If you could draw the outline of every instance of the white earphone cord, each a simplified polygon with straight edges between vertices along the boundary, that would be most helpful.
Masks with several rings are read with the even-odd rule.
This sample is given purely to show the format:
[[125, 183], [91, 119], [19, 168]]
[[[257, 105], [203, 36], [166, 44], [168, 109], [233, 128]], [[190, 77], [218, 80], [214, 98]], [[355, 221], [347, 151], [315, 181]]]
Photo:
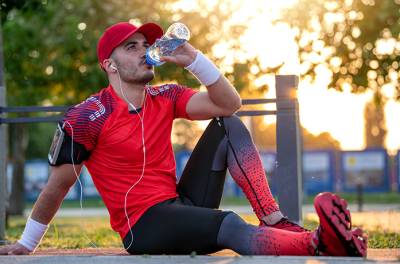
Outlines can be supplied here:
[[[80, 210], [81, 218], [83, 218], [83, 189], [82, 184], [79, 178], [79, 176], [81, 172], [82, 168], [79, 172], [79, 175], [78, 172], [76, 170], [74, 161], [73, 156], [73, 139], [74, 137], [73, 128], [69, 122], [68, 121], [64, 121], [65, 124], [69, 124], [68, 125], [71, 129], [71, 159], [73, 167], [73, 169], [80, 187]], [[98, 248], [94, 242], [87, 236], [84, 230], [85, 230], [83, 226], [83, 222], [81, 222], [80, 226], [82, 230], [85, 237], [93, 247], [98, 249]], [[107, 254], [103, 252], [100, 253], [103, 255], [115, 255], [113, 254]], [[123, 253], [122, 249], [119, 253]]]
[[[76, 171], [73, 155], [73, 144], [74, 134], [72, 125], [67, 121], [64, 121], [64, 124], [67, 124], [71, 129], [71, 159], [73, 167], [73, 169], [80, 187], [80, 212], [82, 219], [83, 217], [83, 189], [82, 184], [79, 178], [82, 168], [80, 170], [78, 174], [77, 169]], [[87, 236], [85, 232], [83, 232], [84, 235], [87, 240], [89, 240], [89, 243], [95, 247], [97, 248], [97, 247], [91, 239]], [[84, 230], [82, 221], [81, 224], [81, 228]]]
[[127, 203], [127, 198], [129, 193], [142, 179], [144, 175], [144, 173], [146, 162], [146, 152], [144, 134], [144, 113], [145, 115], [144, 109], [146, 101], [147, 94], [145, 89], [145, 96], [142, 109], [143, 109], [143, 117], [141, 117], [141, 116], [134, 105], [129, 101], [124, 92], [122, 88], [122, 83], [120, 75], [118, 69], [116, 67], [116, 69], [118, 75], [119, 83], [119, 87], [122, 95], [127, 103], [132, 107], [139, 117], [140, 118], [142, 134], [143, 157], [143, 161], [142, 172], [140, 177], [128, 190], [125, 195], [124, 208], [125, 216], [126, 216], [130, 234], [131, 236], [131, 241], [129, 245], [126, 249], [127, 250], [132, 246], [133, 242], [133, 234], [131, 228], [130, 220], [127, 211], [126, 207]]
[[[146, 101], [147, 94], [145, 90], [145, 96], [143, 106], [143, 118], [139, 113], [136, 108], [127, 98], [122, 88], [122, 82], [117, 68], [115, 68], [118, 74], [119, 81], [120, 87], [119, 87], [122, 95], [127, 103], [132, 107], [139, 117], [141, 124], [142, 139], [143, 151], [143, 161], [142, 172], [140, 177], [128, 190], [125, 195], [124, 204], [124, 211], [127, 221], [131, 237], [131, 241], [129, 245], [125, 250], [128, 250], [132, 246], [133, 242], [133, 234], [131, 228], [130, 220], [127, 211], [127, 198], [129, 193], [142, 179], [144, 175], [145, 166], [146, 162], [146, 152], [144, 134], [144, 116], [145, 112], [144, 109]], [[76, 170], [74, 161], [73, 156], [73, 139], [74, 137], [73, 128], [68, 121], [64, 121], [65, 124], [68, 124], [71, 129], [71, 138], [72, 142], [71, 147], [71, 159], [73, 167], [74, 172], [76, 176], [80, 186], [80, 200], [81, 216], [83, 219], [83, 208], [82, 204], [83, 194], [83, 189], [82, 184], [79, 178], [80, 172], [78, 173]], [[87, 240], [89, 240], [90, 244], [97, 248], [96, 244], [83, 232]], [[107, 254], [101, 253], [104, 255], [115, 255], [113, 254]], [[81, 227], [84, 231], [84, 229], [81, 222]]]

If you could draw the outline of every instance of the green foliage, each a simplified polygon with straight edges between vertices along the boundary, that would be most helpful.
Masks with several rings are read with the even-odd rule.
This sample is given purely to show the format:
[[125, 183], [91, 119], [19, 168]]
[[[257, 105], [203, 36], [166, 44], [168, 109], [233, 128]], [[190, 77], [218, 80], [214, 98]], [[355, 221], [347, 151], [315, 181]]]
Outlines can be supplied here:
[[[400, 57], [400, 41], [399, 37], [400, 29], [400, 1], [396, 0], [379, 1], [375, 0], [368, 1], [362, 0], [300, 0], [294, 7], [288, 10], [284, 17], [286, 22], [299, 30], [296, 39], [299, 44], [299, 56], [303, 70], [302, 74], [315, 78], [320, 68], [328, 68], [332, 74], [329, 86], [338, 90], [349, 89], [353, 92], [364, 92], [368, 90], [373, 92], [374, 97], [371, 103], [367, 105], [365, 112], [366, 124], [365, 135], [367, 147], [383, 147], [386, 134], [386, 128], [384, 114], [384, 109], [387, 99], [394, 98], [400, 100], [400, 75], [398, 74]], [[385, 93], [381, 87], [390, 83], [395, 88], [394, 95]]]
[[[151, 21], [158, 23], [165, 29], [172, 23], [176, 21], [181, 21], [187, 24], [191, 31], [192, 35], [190, 42], [205, 53], [210, 54], [214, 45], [218, 42], [227, 40], [234, 36], [238, 37], [246, 28], [238, 25], [225, 26], [226, 22], [237, 7], [229, 4], [228, 0], [220, 1], [219, 5], [208, 6], [202, 1], [197, 1], [198, 9], [178, 9], [174, 6], [178, 0], [159, 1], [148, 0], [145, 6], [141, 0], [102, 0], [82, 1], [76, 0], [54, 1], [39, 1], [33, 0], [22, 2], [8, 0], [1, 5], [3, 28], [5, 71], [8, 105], [12, 106], [33, 105], [74, 105], [107, 85], [106, 77], [98, 65], [96, 50], [98, 39], [106, 27], [114, 23], [131, 19], [136, 23], [143, 23]], [[184, 69], [170, 63], [156, 69], [156, 78], [153, 83], [166, 82], [177, 82], [195, 88], [200, 85], [196, 79]], [[29, 150], [29, 157], [42, 157], [46, 152], [54, 129], [54, 125], [46, 125], [32, 126]], [[238, 80], [243, 74], [239, 71], [232, 80], [240, 84], [241, 89], [247, 85]], [[35, 149], [41, 145], [43, 149]], [[233, 46], [236, 41], [231, 41]]]
[[[39, 9], [36, 2], [24, 5], [15, 5], [13, 9], [1, 9], [6, 16], [3, 27], [5, 63], [9, 105], [36, 105], [45, 103], [56, 104], [70, 104], [78, 102], [106, 85], [105, 75], [98, 66], [96, 51], [97, 41], [104, 29], [113, 23], [133, 19], [137, 23], [143, 23], [153, 21], [160, 24], [164, 29], [173, 22], [178, 20], [187, 24], [191, 30], [192, 34], [191, 43], [205, 53], [210, 53], [214, 44], [221, 40], [230, 38], [234, 34], [239, 35], [244, 30], [243, 26], [233, 26], [229, 28], [221, 35], [221, 29], [234, 10], [230, 8], [223, 9], [220, 5], [207, 7], [199, 1], [199, 5], [207, 12], [199, 12], [195, 10], [176, 10], [173, 5], [177, 0], [161, 1], [147, 1], [145, 6], [141, 1], [103, 1], [97, 0], [89, 1], [68, 0], [64, 1], [42, 1]], [[166, 81], [176, 81], [194, 87], [199, 86], [197, 80], [185, 70], [170, 64], [158, 68], [155, 82]]]
[[[384, 84], [391, 83], [395, 84], [397, 89], [396, 98], [400, 96], [399, 76], [396, 74], [399, 68], [400, 52], [399, 44], [400, 20], [400, 4], [398, 0], [377, 1], [351, 0], [301, 0], [284, 15], [286, 22], [299, 29], [297, 40], [300, 44], [300, 59], [305, 69], [303, 74], [315, 77], [317, 69], [321, 65], [325, 66], [331, 70], [333, 74], [330, 86], [340, 90], [345, 83], [350, 84], [352, 92], [362, 92], [368, 89], [375, 91], [379, 90]], [[388, 50], [381, 50], [381, 44], [386, 44]]]
[[[40, 11], [27, 9], [22, 10], [14, 9], [9, 12], [3, 27], [4, 33], [4, 48], [7, 92], [9, 105], [40, 105], [44, 103], [51, 104], [68, 104], [77, 103], [90, 93], [95, 91], [106, 84], [104, 75], [99, 69], [96, 57], [96, 41], [100, 32], [95, 28], [105, 26], [104, 22], [100, 24], [93, 24], [90, 19], [106, 13], [100, 6], [95, 4], [101, 1], [72, 1], [51, 1], [44, 5]], [[79, 23], [85, 23], [85, 27], [78, 28]]]
[[47, 159], [48, 149], [51, 143], [55, 128], [55, 125], [52, 123], [34, 123], [32, 124], [27, 124], [29, 131], [34, 131], [34, 133], [30, 133], [28, 146], [26, 155], [26, 159]]

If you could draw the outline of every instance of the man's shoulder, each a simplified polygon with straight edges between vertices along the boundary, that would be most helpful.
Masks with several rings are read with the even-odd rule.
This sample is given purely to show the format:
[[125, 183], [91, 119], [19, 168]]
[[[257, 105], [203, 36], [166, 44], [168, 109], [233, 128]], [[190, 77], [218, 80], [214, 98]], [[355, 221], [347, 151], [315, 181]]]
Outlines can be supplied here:
[[113, 110], [115, 103], [109, 91], [105, 88], [99, 92], [91, 95], [80, 103], [69, 108], [66, 113], [67, 117], [80, 119], [82, 121], [94, 121], [98, 119], [103, 119], [107, 117]]
[[154, 96], [161, 95], [165, 95], [176, 92], [178, 90], [186, 88], [183, 85], [171, 83], [167, 83], [169, 84], [164, 84], [151, 86], [147, 86], [147, 91], [148, 91], [150, 95]]

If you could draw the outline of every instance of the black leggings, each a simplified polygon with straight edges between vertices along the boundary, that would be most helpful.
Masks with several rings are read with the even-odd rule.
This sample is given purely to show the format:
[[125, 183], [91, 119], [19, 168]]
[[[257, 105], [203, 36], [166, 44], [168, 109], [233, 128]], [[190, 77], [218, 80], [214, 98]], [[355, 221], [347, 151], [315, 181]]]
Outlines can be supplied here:
[[223, 122], [242, 122], [235, 116], [227, 118], [213, 119], [210, 123], [197, 144], [188, 161], [177, 187], [178, 198], [165, 201], [149, 208], [132, 228], [133, 240], [130, 231], [123, 240], [124, 246], [130, 254], [189, 254], [194, 251], [199, 254], [205, 254], [215, 252], [222, 249], [217, 242], [218, 234], [223, 219], [231, 212], [218, 210], [222, 195], [227, 167], [226, 162], [226, 132]]

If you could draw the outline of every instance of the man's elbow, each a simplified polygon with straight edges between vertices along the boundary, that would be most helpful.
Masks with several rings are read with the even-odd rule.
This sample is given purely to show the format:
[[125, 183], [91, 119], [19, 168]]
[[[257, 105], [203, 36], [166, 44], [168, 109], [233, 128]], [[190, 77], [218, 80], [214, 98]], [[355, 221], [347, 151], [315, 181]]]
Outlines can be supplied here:
[[242, 101], [240, 97], [238, 97], [235, 103], [235, 109], [236, 107], [235, 112], [239, 110], [242, 106]]
[[232, 114], [236, 112], [240, 109], [242, 105], [242, 101], [240, 97], [237, 97], [235, 101], [232, 104], [232, 108], [233, 112]]
[[234, 114], [240, 109], [242, 105], [242, 102], [239, 96], [236, 100], [232, 101], [229, 107], [229, 108], [225, 114], [225, 116], [230, 116]]

